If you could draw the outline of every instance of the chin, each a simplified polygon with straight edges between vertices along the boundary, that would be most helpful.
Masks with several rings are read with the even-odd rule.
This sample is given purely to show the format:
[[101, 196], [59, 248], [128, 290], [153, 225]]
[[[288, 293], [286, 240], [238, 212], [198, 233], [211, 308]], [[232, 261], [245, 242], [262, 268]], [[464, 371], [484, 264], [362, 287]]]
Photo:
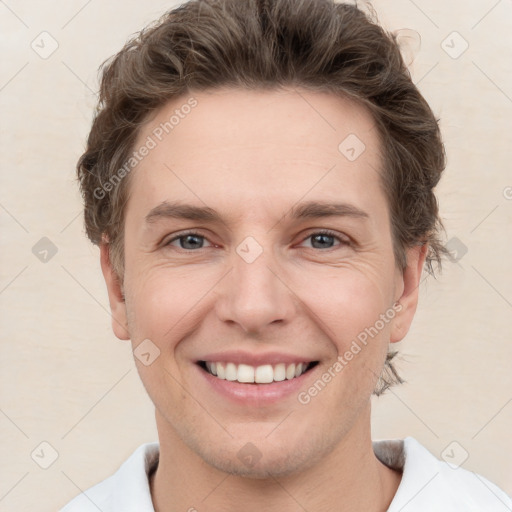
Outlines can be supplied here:
[[322, 436], [317, 437], [303, 433], [299, 437], [296, 432], [283, 432], [279, 435], [265, 428], [264, 435], [259, 427], [259, 433], [251, 436], [249, 432], [217, 444], [213, 441], [205, 444], [189, 438], [187, 444], [207, 464], [227, 474], [256, 479], [282, 478], [305, 470], [317, 463], [330, 448], [322, 443]]
[[[229, 453], [212, 453], [212, 452], [200, 454], [204, 461], [210, 465], [221, 471], [231, 475], [254, 479], [282, 478], [304, 470], [313, 464], [311, 458], [305, 453], [297, 453], [294, 449], [292, 453], [287, 453], [281, 448], [279, 453], [273, 452], [267, 455], [263, 452], [256, 452], [253, 444], [249, 442], [240, 449]], [[248, 460], [247, 453], [254, 449], [254, 460]], [[242, 455], [245, 449], [246, 454]]]

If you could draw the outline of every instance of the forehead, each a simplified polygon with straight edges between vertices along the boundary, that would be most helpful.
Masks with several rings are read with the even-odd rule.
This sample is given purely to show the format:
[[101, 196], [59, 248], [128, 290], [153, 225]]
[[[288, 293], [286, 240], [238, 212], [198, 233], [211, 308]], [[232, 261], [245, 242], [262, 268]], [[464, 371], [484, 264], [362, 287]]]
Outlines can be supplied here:
[[381, 155], [377, 129], [371, 114], [359, 104], [331, 93], [315, 92], [298, 89], [259, 91], [236, 89], [222, 89], [194, 93], [174, 99], [154, 113], [140, 129], [134, 150], [146, 145], [151, 148], [138, 164], [131, 177], [129, 205], [147, 210], [162, 202], [177, 198], [198, 203], [221, 202], [232, 207], [236, 204], [248, 208], [294, 202], [307, 194], [309, 200], [319, 195], [328, 199], [343, 199], [353, 202], [371, 202], [370, 196], [380, 193], [380, 179]]

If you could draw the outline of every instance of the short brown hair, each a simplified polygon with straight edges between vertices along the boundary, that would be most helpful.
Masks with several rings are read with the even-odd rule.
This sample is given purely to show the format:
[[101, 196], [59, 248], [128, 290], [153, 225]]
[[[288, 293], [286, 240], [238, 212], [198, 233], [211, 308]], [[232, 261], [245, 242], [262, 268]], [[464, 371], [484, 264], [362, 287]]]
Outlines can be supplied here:
[[378, 127], [383, 151], [382, 186], [388, 198], [396, 263], [403, 269], [406, 263], [405, 248], [428, 243], [427, 269], [433, 271], [432, 263], [440, 263], [444, 249], [440, 239], [441, 225], [434, 191], [445, 165], [445, 155], [438, 123], [429, 106], [411, 79], [395, 37], [387, 32], [356, 6], [325, 0], [191, 0], [165, 14], [128, 41], [119, 53], [103, 63], [98, 106], [87, 142], [87, 147], [77, 164], [78, 177], [85, 204], [85, 223], [87, 234], [95, 244], [108, 240], [113, 265], [121, 279], [124, 272], [124, 207], [130, 182], [129, 175], [112, 186], [112, 180], [130, 157], [140, 127], [147, 117], [170, 100], [195, 91], [216, 89], [225, 86], [249, 89], [275, 89], [288, 86], [330, 93], [354, 99], [370, 111]]

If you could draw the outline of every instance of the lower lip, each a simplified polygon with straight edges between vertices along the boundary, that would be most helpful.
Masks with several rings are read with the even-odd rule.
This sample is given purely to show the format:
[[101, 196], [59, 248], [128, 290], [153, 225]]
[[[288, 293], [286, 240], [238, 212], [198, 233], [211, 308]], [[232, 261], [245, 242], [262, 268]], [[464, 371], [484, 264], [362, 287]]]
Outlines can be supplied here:
[[300, 376], [293, 379], [263, 384], [243, 383], [221, 379], [213, 375], [202, 369], [199, 365], [195, 364], [198, 371], [206, 380], [206, 381], [215, 391], [233, 401], [245, 405], [268, 405], [276, 403], [292, 395], [297, 396], [301, 389], [304, 388], [305, 382], [316, 369], [320, 365], [317, 365]]

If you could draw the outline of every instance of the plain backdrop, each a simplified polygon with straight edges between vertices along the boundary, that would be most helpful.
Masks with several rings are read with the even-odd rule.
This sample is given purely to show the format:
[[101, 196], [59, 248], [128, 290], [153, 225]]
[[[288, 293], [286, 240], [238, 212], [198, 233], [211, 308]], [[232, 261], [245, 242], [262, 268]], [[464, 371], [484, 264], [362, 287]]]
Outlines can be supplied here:
[[[76, 162], [83, 150], [94, 108], [99, 64], [120, 49], [128, 37], [178, 3], [160, 0], [67, 0], [69, 1], [0, 0], [1, 68], [0, 72], [1, 142], [0, 224], [1, 228], [0, 277], [1, 334], [0, 455], [0, 511], [54, 511], [81, 491], [113, 473], [139, 444], [157, 439], [152, 406], [138, 378], [129, 343], [117, 340], [111, 331], [107, 296], [100, 270], [98, 250], [84, 236], [80, 198], [74, 174]], [[512, 306], [512, 174], [510, 163], [512, 100], [512, 2], [508, 0], [453, 1], [435, 0], [374, 1], [380, 22], [391, 32], [399, 29], [413, 78], [440, 119], [448, 156], [448, 166], [438, 192], [447, 241], [457, 261], [446, 265], [441, 276], [423, 281], [419, 308], [412, 330], [399, 347], [402, 357], [398, 365], [407, 383], [373, 401], [373, 438], [415, 437], [438, 457], [454, 453], [464, 468], [481, 473], [512, 495], [512, 341], [511, 330]]]

